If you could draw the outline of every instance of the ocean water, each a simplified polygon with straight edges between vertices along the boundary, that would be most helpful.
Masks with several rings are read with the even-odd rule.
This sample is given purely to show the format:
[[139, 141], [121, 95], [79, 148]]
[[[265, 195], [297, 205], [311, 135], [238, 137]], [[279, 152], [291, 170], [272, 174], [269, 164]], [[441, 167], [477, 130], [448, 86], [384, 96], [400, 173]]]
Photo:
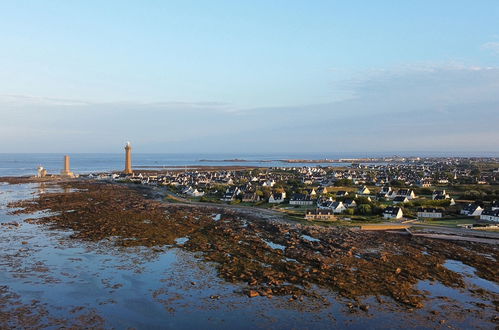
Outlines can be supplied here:
[[[212, 166], [293, 166], [312, 165], [310, 164], [289, 164], [273, 160], [294, 158], [307, 159], [323, 159], [328, 157], [321, 155], [247, 155], [221, 154], [157, 154], [135, 153], [132, 155], [133, 165], [135, 169], [153, 168], [161, 166], [167, 167]], [[37, 166], [43, 166], [50, 173], [59, 173], [63, 167], [63, 160], [64, 154], [20, 154], [0, 154], [0, 176], [27, 176], [37, 174]], [[76, 173], [89, 173], [113, 171], [124, 169], [125, 156], [124, 153], [86, 153], [84, 154], [70, 154], [72, 171]], [[235, 162], [223, 162], [228, 159], [243, 159], [247, 161]], [[210, 160], [209, 162], [201, 161], [203, 160]]]
[[[286, 167], [309, 166], [315, 165], [324, 166], [343, 166], [348, 163], [335, 164], [331, 163], [287, 163], [276, 161], [284, 159], [310, 159], [314, 160], [327, 159], [344, 159], [374, 157], [391, 157], [396, 155], [407, 157], [415, 156], [426, 157], [499, 157], [499, 153], [455, 153], [445, 152], [441, 153], [415, 152], [389, 152], [381, 153], [357, 152], [355, 153], [324, 153], [268, 154], [202, 154], [188, 153], [182, 154], [132, 153], [133, 165], [136, 169], [151, 167], [194, 166], [255, 166], [272, 167], [279, 166]], [[36, 174], [38, 165], [47, 169], [49, 173], [58, 173], [62, 170], [64, 154], [48, 153], [0, 153], [0, 176], [28, 176]], [[124, 169], [124, 153], [76, 153], [71, 155], [71, 168], [73, 172], [82, 174], [99, 172], [118, 171]], [[237, 162], [223, 162], [229, 159], [241, 159], [247, 161]], [[219, 160], [206, 162], [200, 160]]]

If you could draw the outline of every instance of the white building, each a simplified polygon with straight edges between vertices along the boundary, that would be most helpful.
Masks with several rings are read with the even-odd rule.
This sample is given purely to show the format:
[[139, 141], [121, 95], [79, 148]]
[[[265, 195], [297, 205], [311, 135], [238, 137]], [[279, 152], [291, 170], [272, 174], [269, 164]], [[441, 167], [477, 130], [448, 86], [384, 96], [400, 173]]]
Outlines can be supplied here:
[[483, 220], [498, 222], [499, 222], [499, 209], [495, 209], [495, 210], [491, 208], [484, 209], [480, 216], [480, 219]]
[[403, 213], [401, 208], [399, 207], [395, 207], [389, 206], [391, 207], [387, 207], [383, 212], [383, 217], [386, 219], [399, 219], [403, 217]]
[[290, 198], [290, 200], [289, 204], [292, 205], [313, 205], [314, 201], [312, 199], [309, 195], [296, 193]]
[[361, 187], [358, 191], [357, 194], [362, 195], [369, 195], [371, 193], [369, 189], [365, 186]]
[[411, 200], [417, 197], [416, 196], [413, 190], [407, 189], [400, 189], [399, 191], [398, 189], [397, 195], [393, 198], [400, 196], [405, 197], [410, 200]]
[[483, 210], [483, 208], [478, 205], [469, 203], [471, 204], [466, 205], [460, 212], [460, 214], [468, 216], [480, 216]]
[[433, 208], [418, 208], [417, 213], [417, 217], [420, 218], [442, 218], [443, 214], [442, 210], [441, 209]]
[[278, 204], [283, 203], [286, 197], [286, 193], [284, 192], [280, 193], [276, 193], [272, 194], [271, 195], [268, 202], [272, 204]]

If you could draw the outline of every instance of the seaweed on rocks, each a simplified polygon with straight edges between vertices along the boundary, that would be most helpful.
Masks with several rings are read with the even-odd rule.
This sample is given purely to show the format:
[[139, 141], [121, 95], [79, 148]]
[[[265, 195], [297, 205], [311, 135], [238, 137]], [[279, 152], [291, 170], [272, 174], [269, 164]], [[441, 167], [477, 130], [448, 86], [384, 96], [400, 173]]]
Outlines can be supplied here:
[[[420, 281], [437, 281], [449, 287], [465, 288], [466, 284], [462, 275], [443, 266], [447, 259], [455, 259], [476, 268], [478, 275], [490, 281], [497, 282], [499, 271], [497, 264], [498, 251], [496, 247], [478, 243], [445, 241], [419, 237], [413, 237], [384, 232], [361, 232], [339, 227], [320, 227], [286, 224], [258, 217], [249, 217], [234, 210], [221, 208], [221, 220], [215, 221], [212, 216], [212, 211], [199, 206], [165, 205], [160, 201], [151, 199], [132, 187], [110, 183], [78, 180], [54, 183], [71, 192], [58, 192], [41, 194], [34, 199], [13, 203], [9, 207], [21, 208], [13, 212], [26, 213], [47, 210], [53, 212], [46, 216], [29, 220], [56, 229], [72, 230], [71, 238], [92, 241], [111, 240], [115, 244], [126, 247], [130, 246], [161, 247], [174, 245], [193, 252], [200, 252], [203, 259], [217, 266], [219, 276], [229, 282], [245, 284], [246, 289], [242, 292], [251, 297], [290, 296], [290, 300], [300, 301], [306, 297], [320, 298], [313, 287], [327, 288], [357, 303], [359, 310], [367, 311], [370, 307], [360, 302], [367, 297], [390, 297], [399, 304], [408, 308], [422, 308], [427, 294], [416, 287]], [[178, 238], [189, 238], [182, 244], [176, 244]], [[497, 300], [496, 295], [490, 294], [491, 299]]]

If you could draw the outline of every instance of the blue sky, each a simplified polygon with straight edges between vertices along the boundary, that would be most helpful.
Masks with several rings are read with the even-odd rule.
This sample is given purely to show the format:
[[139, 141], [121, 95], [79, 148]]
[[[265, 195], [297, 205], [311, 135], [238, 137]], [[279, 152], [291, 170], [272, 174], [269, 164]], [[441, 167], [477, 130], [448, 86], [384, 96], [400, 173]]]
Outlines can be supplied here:
[[498, 151], [499, 145], [499, 1], [493, 1], [123, 1], [6, 1], [0, 2], [0, 122], [0, 152], [113, 152], [127, 140], [132, 140], [137, 149], [146, 152], [306, 152], [418, 150], [439, 151]]

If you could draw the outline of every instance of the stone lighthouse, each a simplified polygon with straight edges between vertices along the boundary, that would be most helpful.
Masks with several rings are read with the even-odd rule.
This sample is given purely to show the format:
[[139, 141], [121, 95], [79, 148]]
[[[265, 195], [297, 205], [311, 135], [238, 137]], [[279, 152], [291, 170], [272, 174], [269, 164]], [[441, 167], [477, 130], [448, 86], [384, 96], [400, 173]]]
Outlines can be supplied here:
[[125, 146], [126, 158], [125, 164], [125, 168], [124, 173], [127, 174], [133, 174], [132, 167], [131, 150], [132, 150], [130, 142], [127, 142]]
[[64, 158], [64, 169], [65, 170], [61, 171], [61, 176], [68, 177], [74, 177], [74, 175], [72, 171], [71, 173], [70, 166], [70, 157], [67, 155], [65, 155]]

